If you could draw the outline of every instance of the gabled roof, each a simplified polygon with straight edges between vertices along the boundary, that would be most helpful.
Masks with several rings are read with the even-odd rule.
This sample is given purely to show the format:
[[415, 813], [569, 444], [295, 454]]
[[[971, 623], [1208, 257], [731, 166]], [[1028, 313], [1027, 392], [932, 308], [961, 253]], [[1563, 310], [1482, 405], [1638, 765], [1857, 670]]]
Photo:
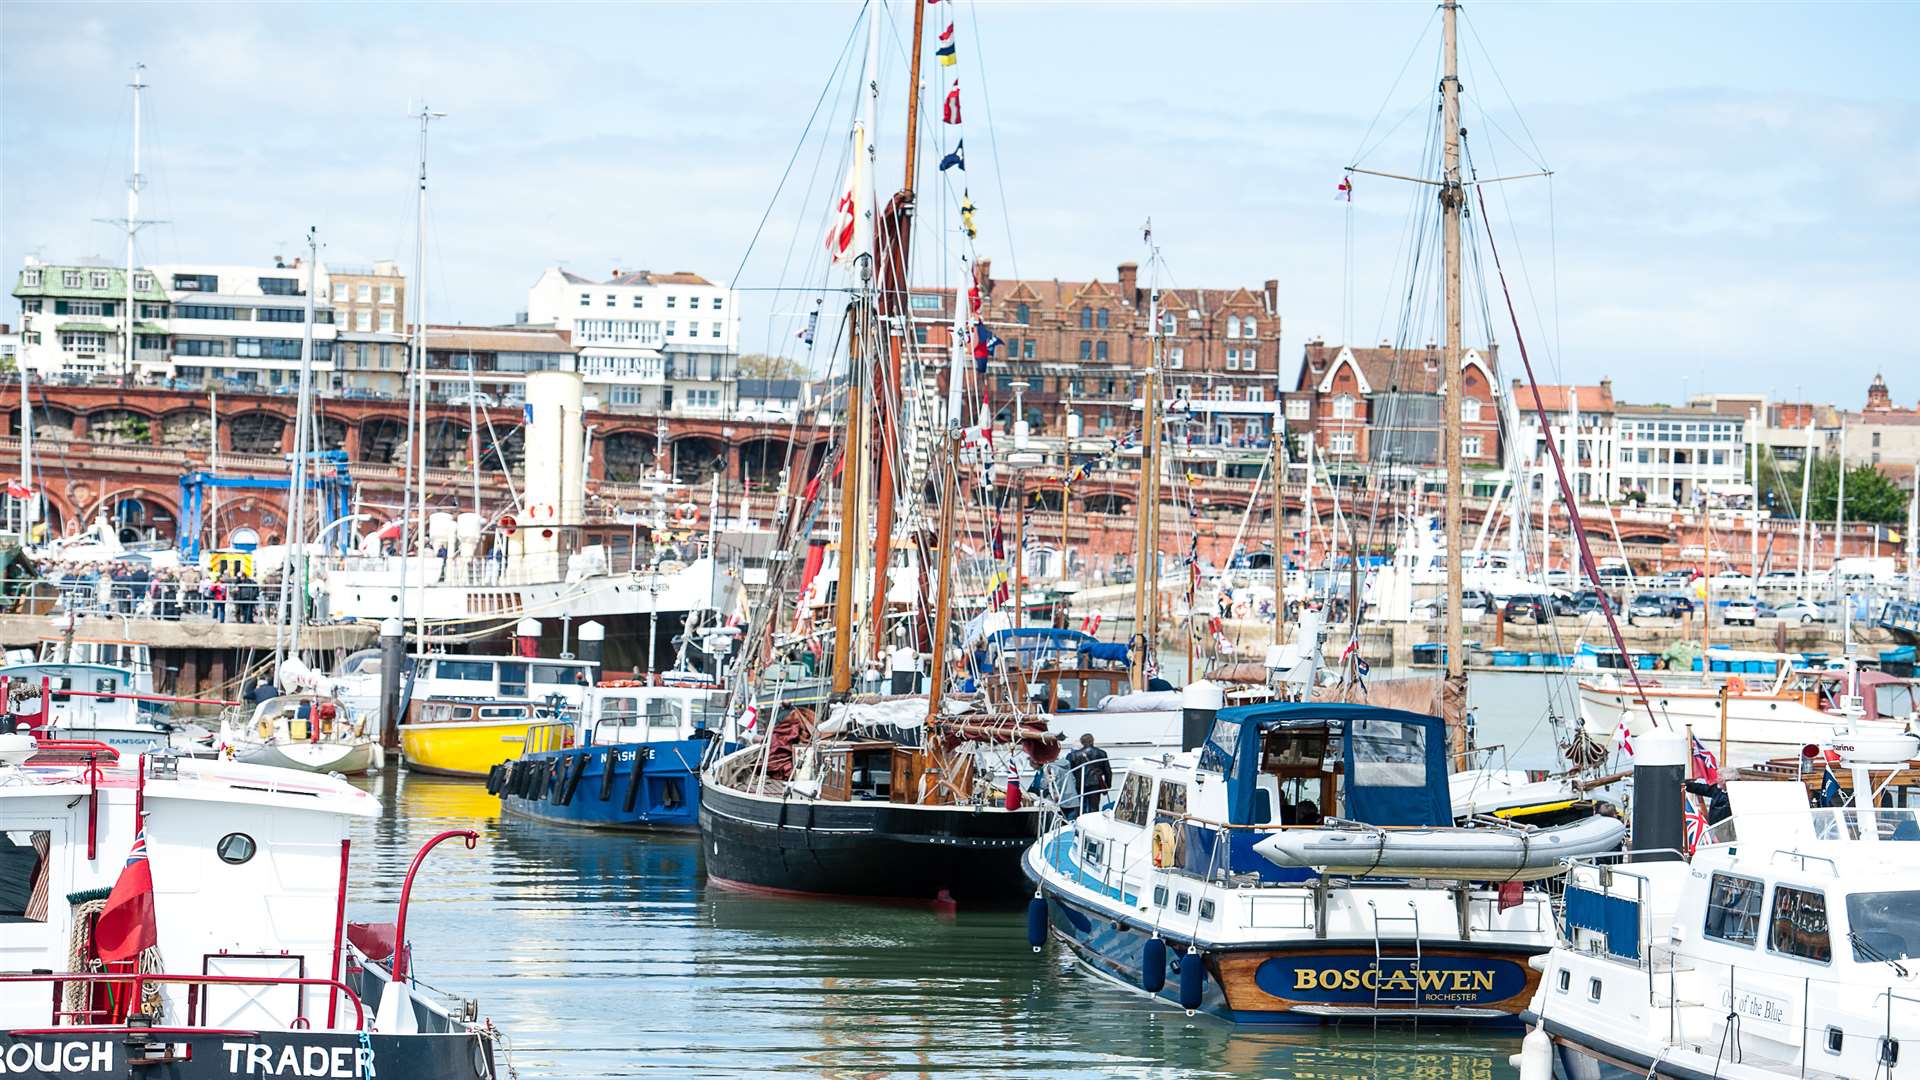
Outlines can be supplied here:
[[[1445, 384], [1441, 350], [1437, 347], [1396, 348], [1392, 346], [1362, 347], [1309, 343], [1304, 349], [1301, 389], [1318, 385], [1323, 393], [1330, 388], [1330, 377], [1341, 360], [1350, 361], [1364, 392], [1441, 393]], [[1462, 369], [1476, 365], [1486, 374], [1490, 386], [1495, 386], [1489, 362], [1497, 357], [1497, 345], [1469, 349], [1462, 354]]]
[[428, 325], [425, 344], [429, 351], [455, 351], [573, 353], [575, 349], [570, 340], [570, 335], [562, 331], [530, 329], [517, 327], [443, 326]]
[[686, 271], [659, 273], [643, 270], [617, 272], [604, 281], [597, 281], [560, 267], [559, 272], [567, 283], [577, 285], [637, 286], [668, 285], [714, 286], [714, 283], [695, 273]]
[[[1537, 388], [1545, 410], [1556, 413], [1570, 411], [1570, 403], [1582, 413], [1612, 413], [1616, 409], [1610, 385], [1539, 384]], [[1532, 389], [1523, 380], [1515, 379], [1512, 384], [1515, 400], [1524, 411], [1533, 408]]]

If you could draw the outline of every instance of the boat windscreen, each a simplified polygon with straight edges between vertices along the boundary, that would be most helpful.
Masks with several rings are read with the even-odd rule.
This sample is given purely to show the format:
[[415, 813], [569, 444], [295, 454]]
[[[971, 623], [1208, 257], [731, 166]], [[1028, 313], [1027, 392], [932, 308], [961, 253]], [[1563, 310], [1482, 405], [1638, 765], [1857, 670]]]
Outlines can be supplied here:
[[1854, 960], [1861, 962], [1881, 962], [1920, 958], [1920, 890], [1851, 893], [1845, 898]]

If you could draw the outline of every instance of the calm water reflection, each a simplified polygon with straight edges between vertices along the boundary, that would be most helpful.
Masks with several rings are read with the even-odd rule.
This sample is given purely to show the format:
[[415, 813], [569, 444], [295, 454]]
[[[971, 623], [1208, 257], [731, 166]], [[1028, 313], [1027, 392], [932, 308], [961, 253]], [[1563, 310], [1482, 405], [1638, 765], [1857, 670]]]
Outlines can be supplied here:
[[608, 837], [503, 818], [479, 783], [392, 773], [366, 782], [391, 811], [354, 834], [355, 917], [389, 917], [413, 850], [439, 829], [474, 826], [484, 837], [478, 851], [443, 845], [416, 886], [410, 929], [418, 971], [433, 986], [472, 996], [513, 1040], [512, 1060], [522, 1077], [582, 1078], [645, 1074], [732, 1076], [766, 1074], [866, 1077], [904, 1075], [1338, 1077], [1474, 1080], [1515, 1075], [1505, 1062], [1518, 1040], [1437, 1029], [1376, 1033], [1366, 1025], [1301, 1033], [1248, 1032], [1185, 1015], [1085, 973], [1055, 947], [1038, 957], [1026, 947], [1021, 913], [941, 915], [929, 910], [770, 898], [704, 886], [694, 837]]

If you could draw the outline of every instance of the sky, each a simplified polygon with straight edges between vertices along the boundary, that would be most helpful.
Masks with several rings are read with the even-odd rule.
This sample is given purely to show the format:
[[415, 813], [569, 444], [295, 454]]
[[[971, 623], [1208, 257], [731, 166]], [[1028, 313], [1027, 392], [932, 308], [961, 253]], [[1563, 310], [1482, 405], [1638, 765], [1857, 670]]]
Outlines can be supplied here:
[[[0, 15], [0, 265], [123, 255], [120, 231], [95, 220], [123, 215], [130, 148], [129, 67], [147, 64], [143, 217], [165, 220], [139, 234], [139, 262], [266, 262], [318, 226], [330, 264], [414, 259], [417, 108], [442, 112], [431, 133], [427, 304], [430, 322], [509, 322], [543, 268], [690, 270], [743, 289], [743, 348], [788, 351], [808, 294], [776, 291], [823, 280], [818, 243], [851, 116], [862, 30], [859, 2], [605, 5], [8, 3]], [[1624, 400], [1674, 402], [1709, 389], [1859, 404], [1870, 377], [1884, 370], [1899, 403], [1920, 402], [1920, 344], [1898, 321], [1920, 295], [1920, 93], [1907, 56], [1920, 34], [1920, 4], [1472, 3], [1463, 8], [1461, 53], [1469, 147], [1482, 177], [1552, 172], [1487, 186], [1488, 212], [1541, 381], [1612, 381]], [[928, 7], [931, 34], [952, 19], [961, 63], [928, 72], [922, 141], [940, 151], [966, 138], [968, 173], [922, 171], [922, 280], [950, 280], [958, 183], [965, 183], [995, 275], [1111, 281], [1120, 261], [1147, 262], [1141, 226], [1151, 218], [1162, 285], [1253, 288], [1278, 278], [1287, 381], [1306, 341], [1434, 338], [1432, 302], [1403, 318], [1401, 301], [1427, 279], [1405, 269], [1406, 238], [1430, 190], [1359, 174], [1351, 206], [1335, 196], [1346, 165], [1406, 174], [1421, 171], [1439, 54], [1438, 15], [1429, 3], [964, 3]], [[891, 0], [884, 13], [879, 175], [884, 193], [899, 181], [901, 39], [915, 5]], [[1489, 320], [1511, 368], [1512, 338], [1485, 253], [1470, 270], [1468, 338], [1484, 338]], [[949, 77], [963, 84], [964, 124], [941, 125], [936, 100]]]

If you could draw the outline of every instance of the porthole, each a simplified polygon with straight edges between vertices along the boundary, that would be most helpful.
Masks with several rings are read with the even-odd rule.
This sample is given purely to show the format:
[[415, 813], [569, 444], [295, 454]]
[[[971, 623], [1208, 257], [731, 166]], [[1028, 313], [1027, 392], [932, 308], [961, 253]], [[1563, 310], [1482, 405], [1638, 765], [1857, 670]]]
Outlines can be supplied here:
[[1828, 1026], [1825, 1031], [1826, 1039], [1826, 1049], [1828, 1053], [1835, 1054], [1841, 1053], [1844, 1045], [1844, 1034], [1841, 1028], [1834, 1026]]
[[1601, 1000], [1602, 992], [1602, 980], [1596, 977], [1590, 978], [1588, 994], [1591, 1001], [1598, 1002]]
[[1201, 899], [1199, 909], [1201, 920], [1212, 920], [1215, 916], [1216, 909], [1214, 901], [1210, 899]]
[[1161, 907], [1165, 906], [1168, 893], [1167, 887], [1160, 885], [1156, 885], [1153, 890], [1153, 902], [1154, 906]]
[[1176, 894], [1175, 903], [1175, 909], [1178, 914], [1186, 914], [1190, 912], [1192, 907], [1192, 898], [1190, 894], [1182, 892]]
[[256, 842], [247, 834], [235, 832], [222, 837], [216, 847], [217, 854], [222, 861], [232, 865], [241, 865], [251, 860], [257, 851]]
[[1570, 987], [1570, 971], [1566, 969], [1561, 969], [1558, 974], [1558, 990], [1563, 993], [1567, 992]]

